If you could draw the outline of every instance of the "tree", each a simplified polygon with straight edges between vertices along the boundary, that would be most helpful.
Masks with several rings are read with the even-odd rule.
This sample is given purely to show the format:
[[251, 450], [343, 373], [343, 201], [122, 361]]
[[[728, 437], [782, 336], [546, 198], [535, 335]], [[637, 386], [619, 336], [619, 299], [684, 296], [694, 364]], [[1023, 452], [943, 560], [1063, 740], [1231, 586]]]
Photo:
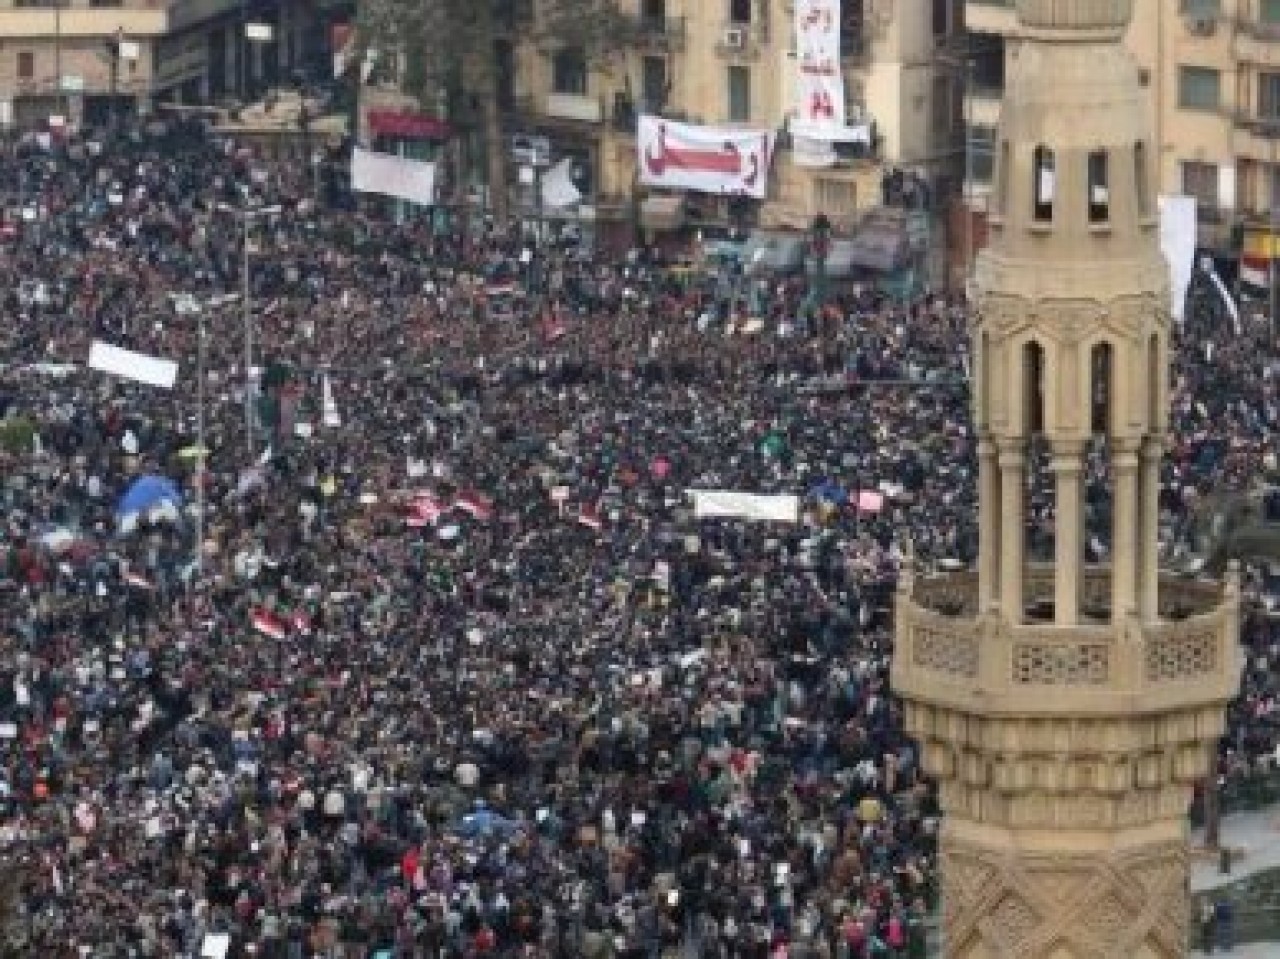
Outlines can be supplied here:
[[619, 8], [617, 0], [368, 0], [360, 6], [359, 34], [363, 45], [397, 53], [406, 90], [425, 103], [440, 95], [451, 105], [451, 121], [476, 135], [482, 148], [492, 214], [500, 226], [509, 220], [501, 83], [507, 66], [500, 48], [516, 51], [531, 48], [546, 56], [566, 47], [579, 48], [592, 65], [606, 64], [633, 41], [637, 24]]

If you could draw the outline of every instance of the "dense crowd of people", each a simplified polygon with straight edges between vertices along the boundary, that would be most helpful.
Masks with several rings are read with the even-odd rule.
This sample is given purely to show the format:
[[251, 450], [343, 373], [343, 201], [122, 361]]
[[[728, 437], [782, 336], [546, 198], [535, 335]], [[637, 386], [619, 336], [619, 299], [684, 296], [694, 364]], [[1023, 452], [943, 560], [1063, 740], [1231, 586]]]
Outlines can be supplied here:
[[[894, 304], [867, 290], [843, 290], [816, 316], [801, 311], [805, 283], [779, 278], [708, 284], [641, 251], [620, 259], [493, 229], [394, 222], [314, 194], [302, 171], [266, 162], [188, 125], [158, 125], [112, 141], [14, 142], [0, 159], [3, 196], [0, 451], [6, 561], [0, 573], [0, 837], [16, 858], [16, 926], [30, 954], [64, 956], [310, 956], [922, 957], [935, 890], [936, 801], [888, 686], [893, 581], [907, 541], [920, 563], [969, 564], [976, 552], [973, 438], [967, 411], [966, 307], [938, 296]], [[1264, 331], [1205, 328], [1188, 318], [1174, 376], [1176, 446], [1167, 463], [1161, 528], [1174, 551], [1203, 496], [1274, 477], [1280, 372]], [[1273, 753], [1280, 739], [1271, 721], [1280, 635], [1264, 611], [1249, 619], [1250, 665], [1228, 755]], [[799, 524], [695, 519], [683, 492], [690, 487], [802, 495]], [[172, 391], [84, 369], [94, 339], [180, 364]], [[118, 506], [140, 479], [170, 481], [180, 508], [123, 521]], [[1101, 469], [1091, 475], [1091, 550], [1105, 556], [1107, 504]], [[247, 236], [250, 308], [220, 298], [241, 290]]]

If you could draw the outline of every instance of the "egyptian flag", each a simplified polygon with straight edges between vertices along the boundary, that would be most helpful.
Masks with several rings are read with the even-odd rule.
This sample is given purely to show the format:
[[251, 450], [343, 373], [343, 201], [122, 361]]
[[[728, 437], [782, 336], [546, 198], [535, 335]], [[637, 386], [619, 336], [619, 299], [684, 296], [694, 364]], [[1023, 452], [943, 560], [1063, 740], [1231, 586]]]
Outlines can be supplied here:
[[459, 494], [455, 499], [453, 504], [454, 508], [467, 514], [477, 521], [486, 522], [493, 518], [493, 502], [491, 498], [474, 491], [468, 491]]
[[555, 342], [568, 333], [568, 327], [562, 319], [557, 309], [553, 309], [546, 312], [542, 321], [542, 332], [544, 339], [548, 342]]
[[273, 360], [266, 366], [261, 379], [261, 395], [258, 403], [259, 415], [266, 430], [278, 440], [287, 440], [293, 434], [301, 399], [305, 390], [295, 370], [289, 365]]
[[577, 519], [580, 524], [596, 532], [602, 531], [603, 527], [603, 520], [598, 505], [593, 504], [583, 505], [578, 514]]
[[412, 528], [422, 528], [436, 524], [446, 511], [445, 505], [430, 493], [423, 492], [416, 495], [410, 504], [405, 523]]
[[251, 623], [256, 631], [275, 640], [283, 640], [288, 634], [289, 630], [287, 622], [272, 611], [258, 607], [251, 612]]

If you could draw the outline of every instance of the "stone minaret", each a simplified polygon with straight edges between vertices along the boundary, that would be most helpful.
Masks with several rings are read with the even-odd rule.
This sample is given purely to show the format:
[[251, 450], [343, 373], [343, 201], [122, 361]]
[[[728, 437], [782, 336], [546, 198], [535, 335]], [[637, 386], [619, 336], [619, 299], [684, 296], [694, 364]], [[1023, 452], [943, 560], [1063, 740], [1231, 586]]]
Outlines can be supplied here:
[[[978, 436], [981, 545], [977, 572], [927, 577], [905, 570], [899, 589], [893, 681], [930, 773], [939, 780], [945, 815], [941, 842], [945, 959], [1172, 959], [1188, 954], [1189, 915], [1187, 814], [1192, 784], [1206, 774], [1211, 747], [1223, 729], [1224, 706], [1239, 685], [1238, 596], [1234, 570], [1226, 585], [1160, 582], [1157, 547], [1161, 459], [1168, 427], [1168, 275], [1159, 249], [1154, 167], [1158, 157], [1136, 68], [1121, 45], [1133, 0], [1015, 0], [1022, 29], [1011, 52], [998, 142], [991, 245], [978, 264], [978, 313], [972, 330], [974, 419]], [[1055, 520], [1053, 564], [1030, 563], [1026, 548], [1028, 461], [1033, 452], [1049, 457]], [[1109, 567], [1085, 562], [1083, 482], [1090, 454], [1106, 462], [1110, 504]]]

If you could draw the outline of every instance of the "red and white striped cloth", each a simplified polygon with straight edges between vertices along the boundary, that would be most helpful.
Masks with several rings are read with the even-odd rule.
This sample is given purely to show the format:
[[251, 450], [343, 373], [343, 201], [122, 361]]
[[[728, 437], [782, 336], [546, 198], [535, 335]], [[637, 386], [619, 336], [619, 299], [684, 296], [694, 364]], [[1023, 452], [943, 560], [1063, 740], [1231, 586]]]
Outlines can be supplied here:
[[432, 494], [428, 492], [420, 492], [411, 500], [406, 518], [407, 525], [413, 528], [422, 528], [436, 524], [447, 510], [445, 506]]
[[589, 504], [581, 507], [578, 514], [577, 519], [580, 524], [598, 532], [602, 531], [604, 524], [598, 506], [593, 504]]
[[277, 640], [283, 640], [288, 634], [288, 624], [280, 617], [270, 610], [258, 608], [252, 611], [250, 617], [252, 625], [256, 631], [270, 638]]
[[466, 513], [478, 521], [486, 522], [493, 518], [494, 506], [492, 499], [475, 491], [465, 491], [456, 497], [453, 504], [454, 508]]

